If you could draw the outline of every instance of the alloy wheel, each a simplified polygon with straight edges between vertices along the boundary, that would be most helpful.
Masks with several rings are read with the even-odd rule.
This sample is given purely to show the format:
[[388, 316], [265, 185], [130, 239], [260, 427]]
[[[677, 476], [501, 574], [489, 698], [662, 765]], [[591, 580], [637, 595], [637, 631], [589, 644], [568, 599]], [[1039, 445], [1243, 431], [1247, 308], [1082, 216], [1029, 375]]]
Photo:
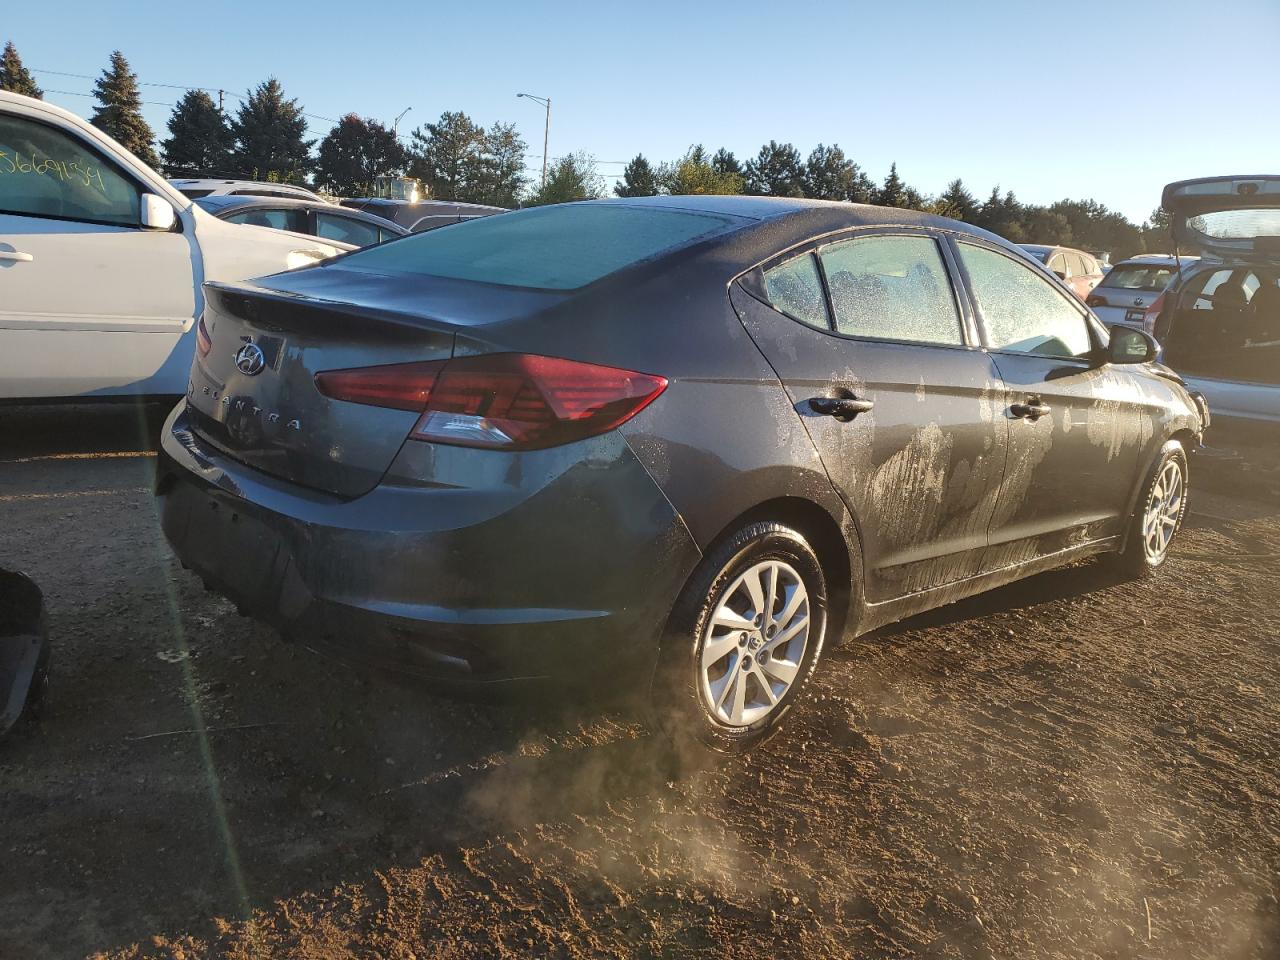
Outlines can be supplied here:
[[1163, 559], [1175, 534], [1181, 515], [1185, 490], [1185, 482], [1179, 461], [1171, 459], [1162, 468], [1154, 486], [1143, 519], [1143, 537], [1145, 553], [1149, 559], [1157, 561]]
[[776, 708], [798, 677], [810, 636], [810, 608], [808, 592], [801, 577], [791, 565], [778, 559], [758, 562], [732, 580], [717, 599], [703, 638], [699, 659], [699, 679], [704, 706], [718, 722], [734, 726], [748, 726], [760, 720]]

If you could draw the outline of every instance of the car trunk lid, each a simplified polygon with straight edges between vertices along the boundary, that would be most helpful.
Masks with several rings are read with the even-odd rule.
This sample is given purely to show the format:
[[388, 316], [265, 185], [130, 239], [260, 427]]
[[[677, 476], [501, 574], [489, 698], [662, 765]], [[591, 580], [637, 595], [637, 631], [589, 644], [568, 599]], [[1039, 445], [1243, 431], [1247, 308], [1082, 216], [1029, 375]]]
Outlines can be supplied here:
[[[241, 285], [206, 283], [207, 303], [187, 397], [194, 432], [228, 455], [270, 475], [342, 497], [356, 497], [372, 489], [385, 473], [418, 419], [418, 412], [333, 399], [316, 387], [315, 375], [327, 371], [450, 359], [458, 331], [479, 321], [529, 310], [531, 303], [475, 290], [476, 285], [418, 278], [411, 293], [393, 278], [368, 276], [338, 277], [343, 271], [317, 268]], [[324, 298], [325, 292], [343, 293], [343, 302]]]
[[1170, 214], [1173, 236], [1181, 252], [1197, 253], [1225, 260], [1249, 260], [1257, 257], [1280, 258], [1280, 175], [1261, 175], [1202, 178], [1168, 184], [1163, 191], [1162, 206]]

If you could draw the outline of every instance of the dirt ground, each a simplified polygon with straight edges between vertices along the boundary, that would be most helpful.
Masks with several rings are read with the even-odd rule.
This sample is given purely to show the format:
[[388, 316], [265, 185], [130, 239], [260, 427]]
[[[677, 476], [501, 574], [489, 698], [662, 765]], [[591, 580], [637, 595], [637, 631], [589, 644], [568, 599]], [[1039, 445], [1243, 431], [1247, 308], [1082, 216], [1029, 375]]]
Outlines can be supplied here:
[[21, 409], [0, 410], [0, 563], [28, 571], [45, 589], [55, 647], [52, 698], [42, 722], [0, 745], [0, 957], [669, 957], [1278, 958], [1280, 950], [1280, 482], [1231, 462], [1197, 465], [1219, 488], [1194, 492], [1191, 518], [1164, 574], [1141, 585], [1110, 585], [1091, 563], [1036, 578], [850, 642], [829, 654], [815, 695], [762, 756], [696, 769], [673, 781], [652, 737], [625, 715], [448, 700], [387, 677], [366, 677], [282, 641], [205, 591], [172, 560], [159, 533], [149, 487], [156, 416], [125, 408]]

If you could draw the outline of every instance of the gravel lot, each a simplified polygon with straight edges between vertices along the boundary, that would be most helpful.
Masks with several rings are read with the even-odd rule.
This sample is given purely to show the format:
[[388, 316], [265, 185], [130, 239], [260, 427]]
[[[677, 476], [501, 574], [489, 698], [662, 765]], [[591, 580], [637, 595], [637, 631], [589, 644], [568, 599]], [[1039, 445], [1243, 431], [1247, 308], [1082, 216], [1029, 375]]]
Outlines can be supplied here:
[[395, 679], [363, 676], [286, 643], [205, 591], [173, 561], [159, 533], [149, 487], [160, 410], [0, 408], [0, 563], [28, 571], [45, 589], [55, 644], [52, 699], [43, 721], [0, 746], [0, 957], [488, 957], [501, 956], [1139, 958], [1231, 960], [1280, 957], [1280, 505], [1274, 473], [1249, 474], [1232, 463], [1203, 464], [1187, 528], [1164, 575], [1142, 585], [1109, 585], [1091, 563], [1038, 577], [846, 644], [830, 654], [816, 694], [763, 756], [670, 775], [653, 739], [626, 716], [447, 700]]

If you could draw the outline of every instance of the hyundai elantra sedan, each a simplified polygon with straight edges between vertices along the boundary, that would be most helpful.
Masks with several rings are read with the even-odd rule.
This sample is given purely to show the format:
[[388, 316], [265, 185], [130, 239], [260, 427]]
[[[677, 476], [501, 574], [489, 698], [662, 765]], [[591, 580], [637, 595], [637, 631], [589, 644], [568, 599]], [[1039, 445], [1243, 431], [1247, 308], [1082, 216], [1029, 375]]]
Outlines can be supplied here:
[[181, 561], [241, 608], [317, 649], [437, 680], [497, 685], [544, 678], [641, 693], [665, 730], [727, 752], [746, 750], [772, 733], [811, 680], [831, 642], [1094, 553], [1135, 577], [1160, 568], [1187, 509], [1188, 454], [1196, 448], [1208, 413], [1172, 372], [1154, 362], [1155, 342], [1138, 329], [1108, 333], [1059, 280], [1008, 242], [965, 224], [904, 210], [811, 201], [736, 197], [665, 197], [591, 202], [522, 210], [362, 250], [308, 269], [240, 284], [210, 283], [188, 390], [164, 428], [158, 480], [164, 531]]

